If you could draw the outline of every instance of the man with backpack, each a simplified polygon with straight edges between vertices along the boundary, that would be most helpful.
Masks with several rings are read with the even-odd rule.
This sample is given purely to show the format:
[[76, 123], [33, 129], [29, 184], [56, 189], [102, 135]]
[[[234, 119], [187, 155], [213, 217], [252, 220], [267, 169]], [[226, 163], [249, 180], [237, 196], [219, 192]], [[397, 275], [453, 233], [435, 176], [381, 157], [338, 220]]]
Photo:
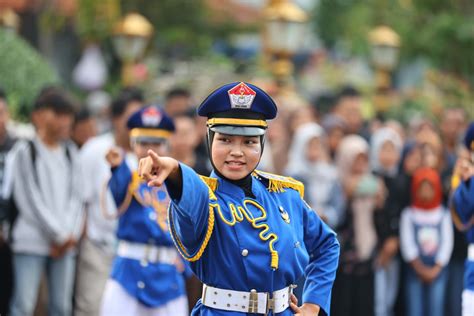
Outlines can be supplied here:
[[70, 315], [72, 311], [72, 296], [75, 267], [75, 246], [82, 232], [84, 223], [80, 165], [76, 148], [69, 140], [70, 131], [74, 115], [73, 103], [63, 91], [54, 87], [43, 89], [36, 100], [31, 118], [36, 129], [35, 138], [31, 141], [19, 142], [15, 147], [15, 157], [11, 172], [13, 180], [12, 193], [14, 204], [18, 212], [13, 225], [11, 242], [13, 254], [14, 288], [10, 311], [10, 315], [32, 315], [36, 303], [41, 277], [46, 271], [49, 297], [49, 315]]

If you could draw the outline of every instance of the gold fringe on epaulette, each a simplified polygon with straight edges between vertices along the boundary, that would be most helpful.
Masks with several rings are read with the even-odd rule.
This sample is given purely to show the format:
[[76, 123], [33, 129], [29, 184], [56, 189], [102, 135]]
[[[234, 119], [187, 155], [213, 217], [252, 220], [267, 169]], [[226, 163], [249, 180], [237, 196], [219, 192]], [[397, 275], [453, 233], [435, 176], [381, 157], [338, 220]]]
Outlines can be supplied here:
[[218, 182], [216, 178], [212, 178], [200, 175], [201, 180], [205, 182], [209, 187], [211, 190], [215, 192], [216, 191]]
[[297, 182], [294, 180], [292, 180], [296, 182], [288, 181], [286, 181], [274, 179], [268, 179], [269, 181], [268, 191], [271, 192], [285, 192], [284, 188], [289, 188], [298, 191], [302, 199], [304, 196], [304, 186], [301, 182]]
[[216, 178], [212, 178], [203, 176], [200, 175], [201, 180], [206, 183], [206, 184], [209, 188], [209, 196], [210, 200], [217, 200], [217, 197], [216, 197], [214, 192], [217, 190], [218, 182]]

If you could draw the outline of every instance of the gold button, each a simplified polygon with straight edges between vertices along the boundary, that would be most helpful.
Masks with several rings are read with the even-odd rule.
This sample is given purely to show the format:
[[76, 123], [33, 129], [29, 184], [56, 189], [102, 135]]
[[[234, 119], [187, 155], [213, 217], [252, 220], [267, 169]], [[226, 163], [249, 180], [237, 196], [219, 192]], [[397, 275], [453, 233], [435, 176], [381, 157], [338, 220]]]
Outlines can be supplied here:
[[242, 255], [242, 256], [246, 257], [248, 255], [249, 251], [247, 249], [243, 249], [241, 253]]

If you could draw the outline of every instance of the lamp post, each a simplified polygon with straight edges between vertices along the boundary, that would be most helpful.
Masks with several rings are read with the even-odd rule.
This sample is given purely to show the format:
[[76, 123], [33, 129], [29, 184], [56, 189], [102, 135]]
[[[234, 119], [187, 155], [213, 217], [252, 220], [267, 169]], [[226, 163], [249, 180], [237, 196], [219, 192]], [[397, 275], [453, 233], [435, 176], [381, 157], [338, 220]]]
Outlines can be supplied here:
[[154, 30], [152, 24], [143, 16], [137, 13], [129, 13], [120, 21], [115, 25], [113, 38], [112, 40], [115, 51], [122, 63], [122, 81], [124, 86], [130, 85], [134, 83], [134, 79], [132, 73], [133, 66], [144, 54]]
[[269, 54], [269, 65], [272, 73], [278, 84], [284, 84], [293, 72], [294, 67], [291, 58], [303, 43], [306, 30], [306, 23], [308, 20], [308, 16], [305, 11], [289, 0], [270, 0], [264, 11], [265, 25], [263, 35], [264, 53]]
[[387, 93], [391, 87], [391, 73], [398, 63], [398, 59], [400, 46], [400, 37], [394, 30], [387, 26], [379, 26], [370, 31], [369, 36], [369, 40], [371, 47], [371, 60], [375, 68], [375, 77], [376, 95], [375, 104], [377, 112], [383, 112], [387, 111], [389, 106], [388, 102]]

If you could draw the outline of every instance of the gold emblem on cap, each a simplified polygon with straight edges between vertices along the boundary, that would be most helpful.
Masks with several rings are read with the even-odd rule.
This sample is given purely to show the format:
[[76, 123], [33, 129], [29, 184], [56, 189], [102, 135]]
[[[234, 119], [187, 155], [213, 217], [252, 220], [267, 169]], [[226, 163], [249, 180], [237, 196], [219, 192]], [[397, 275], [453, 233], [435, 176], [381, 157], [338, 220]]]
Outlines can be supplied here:
[[240, 109], [250, 109], [254, 99], [256, 95], [256, 92], [243, 82], [241, 82], [228, 91], [229, 99], [231, 104], [231, 108]]

